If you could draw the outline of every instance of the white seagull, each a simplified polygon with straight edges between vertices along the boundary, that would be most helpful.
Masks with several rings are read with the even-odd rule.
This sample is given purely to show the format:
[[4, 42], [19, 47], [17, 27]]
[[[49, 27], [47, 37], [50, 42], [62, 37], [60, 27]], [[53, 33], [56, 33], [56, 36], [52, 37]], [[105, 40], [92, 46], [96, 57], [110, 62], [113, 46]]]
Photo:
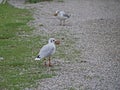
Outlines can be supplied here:
[[[54, 54], [56, 50], [56, 48], [55, 44], [60, 44], [60, 41], [55, 40], [55, 38], [51, 38], [48, 40], [48, 44], [44, 45], [41, 49], [38, 55], [35, 59], [36, 60], [41, 60], [43, 57], [44, 59], [48, 57], [49, 59], [49, 66], [51, 66], [50, 57], [50, 56]], [[46, 63], [45, 61], [45, 65], [48, 65]]]
[[54, 15], [54, 16], [58, 16], [57, 17], [60, 21], [60, 25], [65, 25], [65, 20], [71, 17], [69, 16], [71, 15], [66, 14], [64, 11], [60, 11], [58, 9]]

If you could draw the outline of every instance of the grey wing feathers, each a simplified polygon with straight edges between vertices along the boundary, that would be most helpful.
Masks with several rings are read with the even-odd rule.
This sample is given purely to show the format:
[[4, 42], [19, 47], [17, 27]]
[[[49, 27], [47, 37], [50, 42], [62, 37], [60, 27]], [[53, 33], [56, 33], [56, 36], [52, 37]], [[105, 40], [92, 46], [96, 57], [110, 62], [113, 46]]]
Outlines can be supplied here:
[[50, 56], [54, 51], [54, 47], [50, 44], [46, 44], [48, 45], [43, 46], [40, 51], [39, 54], [41, 57], [42, 58]]
[[70, 18], [70, 15], [66, 14], [64, 14], [62, 15], [68, 18]]

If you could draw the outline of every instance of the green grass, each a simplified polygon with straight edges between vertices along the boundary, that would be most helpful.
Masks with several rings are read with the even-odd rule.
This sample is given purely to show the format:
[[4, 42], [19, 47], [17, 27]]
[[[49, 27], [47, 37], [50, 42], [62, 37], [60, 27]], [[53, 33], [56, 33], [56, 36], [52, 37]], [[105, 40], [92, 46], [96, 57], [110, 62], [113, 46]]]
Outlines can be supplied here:
[[22, 90], [27, 87], [34, 87], [38, 84], [36, 84], [37, 80], [45, 78], [49, 78], [53, 76], [55, 74], [46, 72], [46, 70], [47, 68], [43, 66], [41, 62], [38, 62], [34, 61], [34, 59], [37, 54], [38, 49], [42, 44], [40, 43], [38, 44], [39, 41], [42, 41], [43, 38], [47, 38], [43, 36], [31, 36], [33, 28], [32, 30], [28, 25], [27, 27], [27, 22], [33, 19], [31, 14], [28, 10], [15, 8], [12, 6], [8, 4], [0, 4], [0, 59], [2, 56], [3, 60], [1, 58], [0, 61], [0, 90]]

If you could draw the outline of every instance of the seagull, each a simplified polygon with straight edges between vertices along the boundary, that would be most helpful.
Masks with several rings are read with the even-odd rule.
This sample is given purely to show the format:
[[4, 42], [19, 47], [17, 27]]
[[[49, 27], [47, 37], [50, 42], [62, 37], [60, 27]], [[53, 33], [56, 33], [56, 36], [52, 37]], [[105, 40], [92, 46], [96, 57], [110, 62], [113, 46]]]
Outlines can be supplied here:
[[[60, 44], [60, 41], [58, 41], [54, 38], [50, 38], [48, 41], [48, 44], [44, 45], [40, 50], [40, 53], [39, 51], [37, 58], [36, 56], [35, 60], [40, 60], [44, 58], [45, 59], [43, 60], [47, 60], [45, 58], [47, 58], [48, 56], [49, 60], [49, 66], [53, 66], [51, 64], [50, 56], [54, 54], [56, 50], [56, 48], [55, 44], [58, 44], [56, 45]], [[46, 62], [45, 63], [45, 65], [47, 65]]]
[[57, 17], [60, 21], [60, 25], [65, 25], [65, 20], [71, 17], [69, 16], [71, 15], [66, 14], [64, 11], [60, 11], [58, 9], [54, 15], [54, 16], [58, 16]]

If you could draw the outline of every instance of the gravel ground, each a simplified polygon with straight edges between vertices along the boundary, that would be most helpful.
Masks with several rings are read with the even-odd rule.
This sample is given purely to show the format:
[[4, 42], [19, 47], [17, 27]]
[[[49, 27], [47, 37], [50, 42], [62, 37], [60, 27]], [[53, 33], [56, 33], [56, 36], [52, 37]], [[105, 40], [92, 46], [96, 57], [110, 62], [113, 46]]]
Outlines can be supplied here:
[[[77, 59], [81, 59], [76, 61], [69, 60], [65, 62], [64, 60], [58, 60], [60, 63], [56, 72], [57, 75], [52, 78], [44, 79], [40, 80], [38, 87], [34, 90], [120, 90], [120, 1], [118, 0], [64, 0], [64, 2], [56, 2], [58, 1], [50, 2], [43, 2], [35, 4], [24, 4], [24, 0], [9, 0], [11, 4], [15, 5], [16, 7], [23, 8], [28, 8], [34, 11], [33, 13], [35, 20], [30, 22], [29, 24], [34, 26], [35, 28], [33, 34], [38, 35], [40, 35], [41, 30], [45, 32], [52, 33], [62, 30], [68, 30], [68, 34], [71, 33], [71, 39], [77, 42], [74, 44], [79, 51], [80, 49], [81, 55], [77, 55]], [[59, 26], [59, 21], [53, 16], [53, 12], [57, 11], [55, 10], [64, 10], [69, 13], [71, 13], [71, 18], [67, 21], [65, 26]]]

